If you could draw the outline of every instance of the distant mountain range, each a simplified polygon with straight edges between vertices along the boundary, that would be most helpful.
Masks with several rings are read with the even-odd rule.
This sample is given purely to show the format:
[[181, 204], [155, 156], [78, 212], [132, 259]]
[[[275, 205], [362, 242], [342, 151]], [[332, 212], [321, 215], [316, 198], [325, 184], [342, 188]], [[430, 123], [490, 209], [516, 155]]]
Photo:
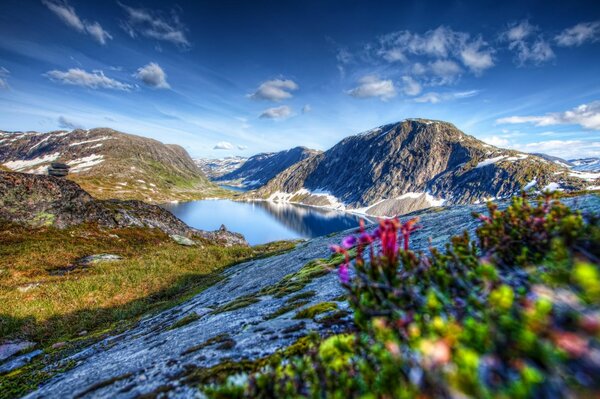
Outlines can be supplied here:
[[573, 165], [572, 169], [580, 171], [596, 172], [600, 172], [600, 158], [583, 158], [581, 159], [576, 159], [569, 161]]
[[502, 149], [487, 144], [460, 131], [452, 124], [440, 121], [412, 119], [379, 127], [345, 139], [327, 151], [313, 155], [289, 167], [257, 190], [245, 195], [249, 198], [257, 198], [350, 210], [376, 216], [402, 214], [431, 206], [476, 203], [495, 198], [505, 198], [518, 194], [522, 189], [549, 190], [579, 190], [600, 188], [600, 174], [580, 172], [541, 156]]
[[[206, 175], [213, 176], [213, 181], [240, 186], [250, 189], [258, 188], [266, 184], [270, 180], [289, 167], [303, 160], [320, 153], [320, 151], [309, 149], [305, 147], [296, 147], [289, 150], [273, 153], [263, 153], [255, 155], [242, 162], [241, 158], [227, 158], [220, 160], [196, 160], [197, 164], [201, 165], [205, 168], [211, 169]], [[228, 169], [234, 166], [236, 162], [239, 166], [229, 171]], [[226, 169], [227, 173], [220, 173]]]
[[68, 164], [71, 168], [68, 178], [78, 183], [83, 188], [97, 198], [137, 199], [152, 203], [180, 200], [199, 199], [213, 194], [219, 189], [201, 171], [183, 148], [177, 145], [170, 145], [151, 139], [119, 132], [111, 129], [99, 128], [90, 130], [56, 131], [47, 133], [27, 132], [0, 132], [0, 165], [13, 171], [41, 174], [46, 174], [50, 162], [60, 162]]
[[206, 158], [193, 159], [196, 164], [209, 179], [217, 179], [224, 175], [239, 169], [249, 158], [238, 156], [233, 156], [217, 159], [204, 159]]

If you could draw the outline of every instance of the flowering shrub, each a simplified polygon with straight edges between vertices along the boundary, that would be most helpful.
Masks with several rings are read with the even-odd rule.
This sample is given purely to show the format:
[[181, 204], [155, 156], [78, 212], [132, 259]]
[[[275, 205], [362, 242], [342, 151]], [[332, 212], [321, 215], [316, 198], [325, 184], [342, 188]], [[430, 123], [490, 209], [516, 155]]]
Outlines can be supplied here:
[[419, 228], [418, 221], [383, 220], [375, 231], [368, 233], [362, 224], [357, 235], [348, 237], [332, 251], [345, 255], [345, 262], [337, 269], [358, 327], [354, 333], [333, 336], [319, 342], [316, 338], [304, 355], [280, 359], [272, 365], [250, 375], [246, 384], [241, 386], [226, 384], [207, 389], [205, 393], [215, 397], [304, 397], [358, 398], [499, 397], [507, 398], [597, 396], [600, 392], [600, 278], [598, 254], [600, 250], [600, 230], [597, 219], [584, 220], [581, 215], [549, 197], [532, 204], [524, 197], [519, 197], [503, 212], [490, 203], [488, 215], [474, 215], [483, 222], [477, 230], [477, 243], [466, 233], [453, 237], [444, 252], [431, 248], [428, 254], [418, 254], [409, 249], [410, 234]]

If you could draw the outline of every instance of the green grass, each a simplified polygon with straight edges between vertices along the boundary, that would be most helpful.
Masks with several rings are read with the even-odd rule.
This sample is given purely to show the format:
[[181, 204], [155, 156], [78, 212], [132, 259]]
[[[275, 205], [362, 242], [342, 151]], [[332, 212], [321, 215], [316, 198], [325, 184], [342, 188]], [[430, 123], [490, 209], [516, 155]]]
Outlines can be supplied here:
[[[281, 242], [255, 247], [222, 247], [206, 242], [200, 247], [186, 247], [176, 244], [165, 234], [156, 230], [135, 228], [104, 230], [89, 226], [60, 230], [52, 228], [29, 229], [15, 226], [0, 225], [0, 301], [3, 305], [0, 314], [0, 338], [16, 338], [29, 339], [44, 345], [77, 337], [80, 332], [104, 329], [120, 321], [131, 320], [145, 313], [170, 307], [214, 284], [222, 278], [220, 273], [224, 268], [245, 260], [276, 254], [294, 247], [294, 243]], [[63, 275], [50, 274], [74, 264], [79, 257], [100, 253], [116, 254], [123, 257], [123, 261], [99, 263], [87, 268], [77, 268]]]

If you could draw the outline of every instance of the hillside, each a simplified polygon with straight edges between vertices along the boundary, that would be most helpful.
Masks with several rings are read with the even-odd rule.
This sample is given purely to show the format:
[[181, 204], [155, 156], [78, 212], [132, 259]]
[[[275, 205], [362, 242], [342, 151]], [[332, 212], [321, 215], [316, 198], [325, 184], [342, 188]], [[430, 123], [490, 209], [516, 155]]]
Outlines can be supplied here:
[[586, 172], [600, 172], [600, 158], [596, 158], [593, 157], [591, 158], [574, 159], [569, 161], [573, 166], [574, 170]]
[[291, 149], [275, 153], [263, 153], [255, 155], [249, 158], [238, 168], [213, 180], [225, 183], [242, 186], [251, 189], [261, 187], [278, 174], [296, 163], [320, 153], [319, 151], [306, 148], [307, 147], [296, 147]]
[[47, 133], [25, 132], [0, 132], [0, 164], [14, 171], [46, 175], [49, 164], [54, 161], [66, 163], [71, 166], [68, 179], [75, 181], [95, 197], [103, 199], [113, 198], [126, 199], [137, 199], [152, 203], [203, 198], [212, 194], [219, 189], [206, 178], [181, 146], [164, 144], [156, 140], [128, 134], [105, 128], [98, 128], [89, 130], [57, 131]]
[[600, 186], [599, 174], [576, 172], [538, 156], [494, 147], [462, 132], [450, 123], [419, 119], [411, 119], [377, 128], [345, 139], [327, 151], [308, 158], [290, 167], [278, 175], [265, 186], [247, 196], [289, 202], [351, 210], [377, 216], [402, 214], [432, 206], [477, 203], [494, 198], [508, 198], [524, 189], [579, 190]]
[[216, 159], [205, 159], [207, 158], [193, 159], [196, 164], [208, 178], [215, 179], [232, 172], [241, 167], [249, 158], [238, 156], [234, 156], [232, 157], [228, 157]]

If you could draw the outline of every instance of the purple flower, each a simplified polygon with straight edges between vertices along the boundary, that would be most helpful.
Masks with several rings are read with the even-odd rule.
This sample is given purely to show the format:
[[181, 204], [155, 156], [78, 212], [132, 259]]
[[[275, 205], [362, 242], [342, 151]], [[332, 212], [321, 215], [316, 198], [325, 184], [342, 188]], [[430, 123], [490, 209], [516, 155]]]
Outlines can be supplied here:
[[349, 249], [355, 246], [357, 242], [357, 240], [355, 236], [348, 236], [344, 238], [342, 242], [342, 246], [347, 249]]
[[349, 282], [349, 271], [348, 264], [346, 263], [342, 263], [344, 264], [341, 264], [338, 270], [338, 275], [340, 279], [340, 281], [344, 284], [348, 284]]

